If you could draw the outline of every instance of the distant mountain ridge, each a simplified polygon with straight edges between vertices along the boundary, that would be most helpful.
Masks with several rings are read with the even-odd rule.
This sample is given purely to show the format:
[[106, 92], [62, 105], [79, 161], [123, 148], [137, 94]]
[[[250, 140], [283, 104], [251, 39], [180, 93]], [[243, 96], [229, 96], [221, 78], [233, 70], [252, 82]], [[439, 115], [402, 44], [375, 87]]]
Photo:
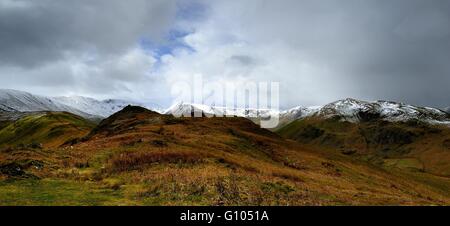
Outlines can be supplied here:
[[267, 118], [278, 115], [280, 119], [280, 126], [285, 125], [296, 120], [314, 116], [327, 118], [334, 117], [339, 117], [342, 121], [358, 122], [375, 118], [391, 122], [415, 120], [432, 124], [443, 124], [450, 125], [449, 109], [447, 107], [446, 111], [428, 107], [421, 107], [389, 101], [363, 101], [350, 98], [340, 100], [321, 106], [306, 107], [300, 106], [286, 110], [266, 109], [229, 108], [223, 107], [189, 103], [177, 103], [165, 110], [155, 104], [147, 104], [115, 99], [110, 99], [101, 101], [92, 98], [79, 96], [63, 97], [47, 97], [36, 95], [21, 91], [6, 89], [0, 89], [0, 112], [9, 113], [5, 115], [14, 115], [14, 112], [61, 111], [65, 111], [90, 119], [105, 118], [121, 110], [126, 106], [131, 105], [145, 107], [156, 112], [178, 116], [189, 116], [196, 111], [200, 115], [218, 115], [223, 116], [228, 115], [249, 118], [255, 121], [263, 118]]
[[98, 115], [105, 118], [121, 110], [127, 106], [130, 105], [136, 106], [140, 106], [148, 108], [158, 112], [162, 112], [163, 110], [155, 104], [147, 104], [117, 99], [112, 99], [102, 100], [102, 101], [92, 98], [80, 96], [72, 96], [70, 97], [57, 97], [53, 98], [61, 103], [88, 113], [94, 115]]
[[179, 116], [183, 115], [185, 116], [189, 115], [193, 112], [202, 112], [206, 115], [234, 115], [239, 117], [254, 118], [260, 118], [273, 116], [278, 114], [282, 125], [287, 124], [295, 120], [314, 116], [327, 118], [336, 117], [340, 117], [341, 120], [351, 122], [358, 122], [375, 118], [387, 121], [396, 122], [405, 122], [411, 120], [416, 120], [427, 123], [434, 124], [445, 124], [450, 125], [450, 118], [449, 113], [435, 108], [425, 107], [421, 107], [400, 103], [389, 101], [376, 101], [370, 102], [348, 98], [343, 100], [339, 100], [322, 106], [304, 107], [300, 106], [285, 110], [280, 111], [271, 109], [250, 109], [238, 108], [228, 109], [224, 107], [217, 107], [198, 104], [180, 103], [174, 105], [165, 111], [166, 114], [173, 114]]
[[327, 104], [321, 107], [308, 108], [300, 110], [305, 114], [300, 114], [299, 118], [311, 116], [319, 116], [327, 118], [336, 116], [341, 118], [343, 121], [356, 122], [364, 121], [374, 119], [381, 119], [386, 121], [397, 122], [395, 121], [405, 122], [411, 120], [416, 120], [432, 124], [450, 124], [450, 118], [447, 112], [435, 108], [427, 107], [421, 107], [395, 102], [378, 100], [380, 101], [364, 101], [348, 98], [347, 99], [341, 100]]
[[67, 105], [48, 97], [41, 96], [21, 91], [16, 90], [4, 89], [0, 89], [0, 110], [6, 112], [12, 113], [15, 112], [27, 112], [50, 111], [69, 112], [83, 117], [91, 119], [96, 117], [96, 115], [90, 114], [73, 107]]
[[220, 115], [224, 116], [228, 115], [249, 118], [258, 118], [269, 117], [280, 112], [278, 110], [266, 109], [239, 108], [231, 108], [216, 106], [211, 106], [199, 104], [187, 103], [181, 102], [173, 105], [163, 112], [166, 114], [170, 114], [178, 116], [188, 116], [195, 112], [202, 113], [206, 115], [216, 115], [216, 116]]
[[18, 113], [28, 112], [51, 111], [72, 113], [88, 119], [98, 119], [107, 117], [129, 105], [134, 105], [146, 107], [156, 111], [163, 111], [155, 105], [138, 103], [130, 101], [113, 99], [104, 100], [102, 101], [87, 97], [78, 96], [66, 97], [48, 97], [37, 95], [22, 91], [7, 89], [0, 89], [0, 112], [6, 112], [13, 117], [15, 111]]

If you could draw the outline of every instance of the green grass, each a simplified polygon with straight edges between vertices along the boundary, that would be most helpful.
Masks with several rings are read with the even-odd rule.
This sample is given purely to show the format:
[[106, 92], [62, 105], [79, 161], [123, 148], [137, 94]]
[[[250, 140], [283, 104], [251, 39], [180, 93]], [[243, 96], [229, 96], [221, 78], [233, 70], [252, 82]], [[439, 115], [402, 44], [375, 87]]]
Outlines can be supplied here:
[[54, 113], [38, 113], [28, 116], [22, 118], [13, 123], [12, 123], [0, 130], [0, 146], [15, 145], [23, 144], [28, 145], [32, 143], [52, 143], [61, 144], [67, 141], [70, 137], [83, 135], [91, 130], [95, 125], [91, 122], [73, 114], [61, 112]]
[[344, 122], [337, 119], [332, 118], [323, 120], [319, 118], [313, 118], [309, 119], [303, 119], [297, 120], [277, 130], [277, 133], [287, 137], [294, 136], [306, 128], [310, 128], [312, 126], [319, 129], [323, 130], [327, 132], [331, 132], [339, 134], [344, 134], [348, 132], [348, 129], [352, 128], [352, 124], [348, 122]]
[[418, 160], [413, 158], [404, 158], [400, 159], [385, 159], [383, 163], [385, 167], [395, 167], [401, 169], [408, 169], [422, 171], [424, 170], [423, 164]]
[[54, 179], [35, 180], [27, 179], [28, 180], [0, 181], [0, 206], [17, 205], [61, 205], [70, 206], [75, 205], [79, 206], [106, 205], [123, 205], [134, 204], [129, 202], [129, 200], [125, 201], [124, 202], [122, 194], [112, 189], [102, 188], [93, 183], [87, 182], [78, 182], [70, 180]]

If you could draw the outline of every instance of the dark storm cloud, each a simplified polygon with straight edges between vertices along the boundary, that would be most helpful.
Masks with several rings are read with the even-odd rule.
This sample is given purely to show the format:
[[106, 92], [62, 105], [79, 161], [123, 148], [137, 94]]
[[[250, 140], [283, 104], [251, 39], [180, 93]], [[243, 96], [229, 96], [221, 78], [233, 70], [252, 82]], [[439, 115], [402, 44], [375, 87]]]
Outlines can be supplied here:
[[69, 55], [104, 54], [118, 54], [135, 44], [140, 37], [150, 37], [154, 39], [160, 38], [161, 34], [169, 29], [175, 13], [175, 5], [173, 1], [158, 0], [154, 1], [136, 0], [129, 1], [115, 0], [79, 0], [75, 1], [55, 0], [41, 0], [37, 1], [17, 0], [0, 0], [0, 64], [27, 67], [39, 66], [40, 64], [59, 60]]
[[[400, 101], [420, 105], [444, 107], [450, 104], [450, 0], [440, 0], [247, 0], [243, 1], [233, 0], [212, 1], [202, 0], [171, 1], [165, 0], [79, 0], [75, 1], [51, 0], [28, 1], [24, 0], [0, 0], [0, 88], [17, 88], [29, 91], [38, 90], [53, 95], [67, 89], [76, 94], [99, 93], [105, 96], [123, 92], [142, 93], [146, 95], [166, 95], [169, 84], [165, 80], [179, 80], [191, 74], [201, 73], [207, 79], [213, 80], [219, 78], [230, 80], [242, 78], [258, 81], [279, 81], [282, 88], [280, 95], [282, 106], [326, 104], [337, 99], [348, 97], [372, 100], [380, 99]], [[151, 45], [141, 45], [143, 40], [147, 40]]]
[[250, 66], [254, 65], [258, 63], [256, 59], [252, 58], [251, 56], [243, 55], [234, 55], [229, 58], [229, 62], [232, 64], [235, 64], [241, 66]]
[[[233, 29], [231, 33], [237, 33], [243, 40], [265, 46], [275, 43], [282, 43], [285, 47], [302, 55], [298, 62], [305, 61], [312, 65], [324, 65], [334, 75], [316, 83], [328, 83], [342, 88], [342, 92], [332, 92], [324, 90], [320, 93], [326, 101], [347, 96], [370, 99], [393, 99], [422, 105], [445, 106], [450, 104], [450, 67], [450, 0], [375, 0], [369, 1], [347, 0], [305, 0], [255, 1], [249, 0], [244, 2], [226, 1], [215, 8], [216, 20], [225, 27]], [[291, 75], [282, 75], [282, 77], [299, 76], [293, 71]], [[230, 19], [226, 20], [226, 15], [233, 15]]]

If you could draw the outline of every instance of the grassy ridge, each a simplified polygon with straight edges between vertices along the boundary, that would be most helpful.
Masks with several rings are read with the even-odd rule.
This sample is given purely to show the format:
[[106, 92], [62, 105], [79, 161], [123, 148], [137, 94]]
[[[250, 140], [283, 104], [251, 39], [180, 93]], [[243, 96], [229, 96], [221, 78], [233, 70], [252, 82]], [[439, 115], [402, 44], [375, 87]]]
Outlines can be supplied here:
[[61, 145], [69, 139], [86, 135], [95, 126], [93, 123], [73, 114], [64, 112], [42, 112], [27, 116], [9, 124], [0, 130], [0, 146], [11, 146], [37, 144], [41, 144], [47, 147], [55, 147]]

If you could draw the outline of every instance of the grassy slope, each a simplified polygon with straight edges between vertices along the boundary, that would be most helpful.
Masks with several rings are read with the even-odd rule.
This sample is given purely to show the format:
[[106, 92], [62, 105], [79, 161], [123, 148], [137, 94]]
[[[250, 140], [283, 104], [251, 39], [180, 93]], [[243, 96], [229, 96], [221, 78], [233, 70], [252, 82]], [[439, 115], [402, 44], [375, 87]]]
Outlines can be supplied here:
[[6, 121], [0, 121], [0, 130], [7, 126], [11, 123], [13, 122], [9, 121], [5, 120]]
[[[450, 203], [450, 180], [417, 172], [386, 170], [325, 149], [316, 150], [314, 145], [301, 145], [295, 142], [287, 141], [275, 134], [260, 128], [248, 120], [240, 118], [189, 118], [179, 119], [136, 108], [128, 108], [104, 121], [90, 134], [72, 149], [67, 147], [41, 150], [27, 149], [0, 152], [0, 162], [9, 162], [8, 167], [0, 168], [3, 179], [0, 183], [0, 205], [368, 205], [442, 205]], [[18, 173], [11, 169], [19, 167], [23, 173]]]
[[65, 143], [69, 138], [85, 136], [95, 126], [93, 123], [73, 114], [62, 112], [43, 112], [41, 113], [36, 113], [22, 118], [14, 122], [11, 122], [0, 130], [0, 147], [8, 146], [27, 145], [34, 143], [39, 144], [43, 144], [44, 147], [56, 147]]
[[342, 122], [336, 119], [331, 119], [309, 118], [311, 119], [298, 120], [284, 127], [277, 131], [283, 137], [314, 145], [323, 149], [350, 154], [357, 152], [352, 155], [381, 164], [387, 167], [406, 168], [413, 170], [423, 171], [437, 175], [444, 176], [450, 176], [450, 129], [447, 127], [431, 126], [414, 122], [402, 123], [391, 123], [374, 121], [357, 124]]

